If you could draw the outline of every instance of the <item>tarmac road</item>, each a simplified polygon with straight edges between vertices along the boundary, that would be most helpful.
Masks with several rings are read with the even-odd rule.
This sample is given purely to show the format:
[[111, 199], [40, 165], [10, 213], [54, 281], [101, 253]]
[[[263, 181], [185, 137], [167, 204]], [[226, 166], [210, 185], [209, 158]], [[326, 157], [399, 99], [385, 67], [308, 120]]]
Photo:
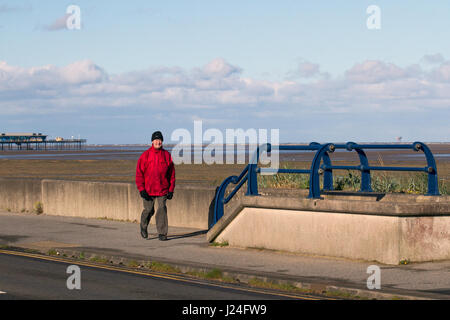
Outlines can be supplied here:
[[[83, 262], [73, 261], [43, 256], [42, 258], [30, 257], [25, 253], [0, 253], [0, 300], [9, 299], [58, 300], [99, 300], [126, 300], [130, 299], [137, 300], [255, 300], [299, 299], [312, 300], [318, 299], [307, 296], [303, 297], [288, 293], [280, 293], [238, 285], [222, 284], [181, 276], [156, 273], [147, 273], [109, 266], [97, 266]], [[68, 278], [74, 276], [73, 272], [67, 272], [69, 266], [74, 264], [80, 267], [80, 289], [69, 289], [67, 285]], [[75, 281], [69, 280], [69, 284], [76, 285]]]
[[[65, 217], [5, 212], [0, 210], [0, 248], [18, 248], [39, 252], [45, 255], [53, 248], [65, 254], [69, 257], [85, 254], [85, 262], [95, 257], [105, 257], [118, 265], [119, 261], [159, 262], [179, 269], [184, 273], [190, 271], [198, 271], [203, 272], [218, 269], [227, 275], [244, 283], [253, 278], [264, 279], [269, 282], [285, 281], [321, 292], [325, 285], [344, 294], [351, 290], [351, 294], [372, 299], [423, 298], [448, 300], [450, 296], [450, 261], [440, 261], [402, 265], [379, 265], [382, 273], [380, 290], [368, 290], [367, 285], [368, 274], [366, 269], [375, 262], [305, 256], [265, 250], [210, 246], [206, 240], [204, 230], [173, 227], [169, 228], [168, 241], [158, 241], [154, 224], [149, 229], [150, 238], [144, 241], [139, 234], [139, 225], [136, 223], [74, 217]], [[10, 298], [12, 293], [2, 286], [4, 272], [0, 269], [0, 291], [5, 291]], [[61, 279], [68, 279], [64, 267]], [[194, 296], [187, 299], [198, 299]], [[82, 285], [82, 291], [86, 288]]]

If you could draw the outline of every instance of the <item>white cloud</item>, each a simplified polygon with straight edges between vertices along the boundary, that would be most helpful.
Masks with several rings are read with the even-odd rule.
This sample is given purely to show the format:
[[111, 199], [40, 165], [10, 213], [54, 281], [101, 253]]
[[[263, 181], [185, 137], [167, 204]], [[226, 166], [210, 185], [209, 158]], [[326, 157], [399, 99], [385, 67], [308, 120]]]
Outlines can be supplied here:
[[370, 60], [354, 65], [351, 69], [346, 72], [346, 78], [351, 81], [357, 83], [379, 83], [388, 81], [398, 79], [404, 78], [408, 76], [408, 72], [406, 70], [399, 67], [391, 63], [387, 63], [380, 61], [373, 60]]
[[432, 70], [431, 75], [432, 79], [433, 79], [440, 82], [449, 82], [450, 84], [450, 62], [446, 62], [444, 63], [443, 63], [438, 67]]
[[245, 118], [265, 114], [279, 113], [279, 117], [292, 118], [293, 114], [366, 112], [429, 111], [448, 108], [450, 99], [450, 63], [443, 63], [430, 71], [423, 70], [417, 65], [402, 67], [387, 62], [372, 60], [356, 64], [340, 77], [313, 77], [318, 74], [324, 74], [316, 64], [302, 65], [304, 74], [313, 76], [308, 83], [293, 81], [268, 81], [242, 76], [242, 69], [229, 63], [221, 58], [217, 58], [201, 67], [188, 70], [177, 67], [159, 67], [115, 75], [111, 75], [93, 62], [88, 60], [74, 62], [64, 67], [50, 65], [25, 68], [10, 65], [0, 61], [0, 114], [62, 112], [92, 108], [122, 108], [125, 116], [127, 108], [141, 108], [150, 112], [157, 110], [176, 110], [180, 117], [205, 116], [201, 112], [209, 112], [208, 117], [216, 119], [218, 114], [224, 117], [241, 116]]
[[239, 75], [242, 71], [242, 69], [238, 67], [232, 65], [228, 63], [223, 59], [222, 58], [218, 58], [213, 60], [204, 66], [201, 70], [201, 72], [204, 76], [209, 77], [222, 77], [220, 78], [228, 77], [234, 75]]
[[0, 61], [0, 93], [14, 92], [20, 90], [26, 91], [27, 95], [40, 90], [49, 89], [56, 90], [60, 93], [64, 93], [68, 86], [77, 85], [90, 84], [107, 80], [107, 76], [105, 72], [91, 61], [86, 60], [84, 61], [78, 61], [61, 68], [52, 65], [48, 65], [28, 68], [17, 67], [8, 65], [5, 61]]
[[300, 60], [296, 69], [289, 71], [286, 76], [287, 79], [292, 80], [301, 78], [306, 79], [320, 78], [325, 79], [330, 77], [329, 73], [325, 72], [321, 72], [319, 64], [310, 62], [305, 60]]
[[107, 75], [99, 66], [95, 65], [92, 61], [88, 60], [75, 62], [65, 67], [60, 69], [60, 73], [62, 77], [65, 81], [70, 84], [74, 84], [93, 83], [107, 80]]

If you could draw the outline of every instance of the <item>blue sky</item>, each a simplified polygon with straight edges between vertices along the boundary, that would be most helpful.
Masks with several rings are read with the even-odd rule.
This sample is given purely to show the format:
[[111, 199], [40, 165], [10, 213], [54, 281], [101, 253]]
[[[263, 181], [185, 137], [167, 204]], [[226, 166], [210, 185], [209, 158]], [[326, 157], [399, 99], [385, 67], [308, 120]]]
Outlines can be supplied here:
[[[167, 136], [178, 127], [193, 130], [193, 120], [204, 120], [204, 128], [280, 129], [281, 142], [338, 141], [392, 141], [399, 135], [405, 140], [449, 141], [450, 95], [450, 44], [448, 37], [450, 26], [450, 1], [364, 1], [360, 0], [330, 1], [39, 1], [0, 1], [0, 132], [39, 131], [55, 136], [81, 136], [87, 138], [89, 143], [145, 143], [154, 130], [161, 129]], [[65, 16], [67, 7], [72, 4], [79, 5], [81, 13], [82, 30], [69, 30], [58, 24]], [[381, 30], [369, 30], [366, 25], [368, 5], [377, 5], [381, 10]]]

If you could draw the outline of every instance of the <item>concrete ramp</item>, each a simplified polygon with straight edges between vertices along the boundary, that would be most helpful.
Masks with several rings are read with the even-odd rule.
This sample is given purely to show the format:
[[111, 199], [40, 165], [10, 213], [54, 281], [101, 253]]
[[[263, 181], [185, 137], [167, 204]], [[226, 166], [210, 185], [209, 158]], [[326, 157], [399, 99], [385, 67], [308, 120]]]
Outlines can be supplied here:
[[262, 196], [242, 197], [239, 203], [208, 232], [207, 237], [209, 241], [226, 242], [232, 247], [254, 248], [286, 251], [296, 253], [381, 262], [387, 264], [398, 264], [404, 261], [415, 262], [450, 259], [450, 197], [446, 196], [437, 197], [406, 195], [375, 195], [365, 196], [346, 194], [331, 193], [322, 200], [308, 199], [303, 195], [283, 195], [267, 194]]

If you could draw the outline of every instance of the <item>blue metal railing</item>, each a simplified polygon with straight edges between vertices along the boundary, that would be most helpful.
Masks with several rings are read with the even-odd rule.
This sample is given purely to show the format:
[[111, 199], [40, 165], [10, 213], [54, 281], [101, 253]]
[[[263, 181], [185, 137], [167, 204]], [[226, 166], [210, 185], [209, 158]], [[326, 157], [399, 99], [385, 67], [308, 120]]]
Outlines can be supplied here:
[[[372, 192], [370, 170], [392, 171], [403, 171], [424, 172], [428, 174], [428, 186], [427, 195], [439, 195], [437, 171], [436, 163], [433, 155], [430, 149], [423, 142], [415, 142], [411, 144], [386, 144], [382, 145], [370, 144], [358, 144], [353, 142], [349, 142], [345, 144], [326, 144], [317, 152], [311, 166], [312, 173], [310, 183], [310, 198], [320, 198], [320, 186], [319, 175], [324, 171], [332, 171], [333, 169], [344, 170], [357, 170], [361, 171], [361, 192]], [[427, 167], [400, 167], [370, 166], [366, 155], [363, 149], [390, 149], [422, 151], [426, 157], [427, 163]], [[345, 149], [349, 151], [355, 151], [359, 154], [360, 166], [335, 166], [325, 163], [320, 166], [321, 158], [326, 153], [337, 149]], [[326, 190], [333, 190], [331, 185], [331, 189], [327, 188]]]
[[[439, 195], [437, 171], [435, 160], [431, 150], [423, 142], [415, 142], [411, 144], [358, 144], [353, 142], [349, 142], [345, 144], [335, 144], [331, 143], [321, 144], [314, 142], [307, 145], [292, 145], [278, 146], [276, 150], [305, 151], [315, 151], [315, 153], [310, 169], [282, 169], [262, 168], [257, 166], [262, 152], [270, 152], [273, 147], [269, 144], [265, 144], [258, 146], [250, 162], [245, 168], [239, 176], [231, 176], [225, 179], [218, 189], [215, 199], [214, 216], [211, 227], [223, 216], [224, 210], [224, 205], [228, 203], [239, 190], [246, 181], [247, 183], [247, 196], [258, 196], [257, 173], [285, 173], [308, 174], [310, 175], [309, 193], [308, 198], [319, 199], [321, 194], [320, 185], [320, 175], [323, 175], [323, 191], [329, 191], [333, 190], [333, 170], [357, 170], [361, 172], [361, 185], [360, 192], [372, 192], [370, 171], [384, 170], [382, 171], [403, 171], [424, 172], [428, 174], [428, 186], [427, 195], [431, 195], [435, 196]], [[427, 163], [427, 167], [398, 167], [370, 166], [368, 160], [367, 156], [363, 149], [390, 149], [422, 151], [426, 157]], [[359, 166], [333, 166], [329, 154], [334, 152], [337, 149], [343, 149], [349, 151], [356, 151], [360, 162]], [[230, 183], [237, 185], [225, 199], [225, 192]]]
[[[227, 204], [240, 189], [245, 182], [247, 182], [247, 191], [245, 195], [250, 196], [255, 196], [259, 195], [258, 190], [257, 177], [257, 173], [267, 172], [268, 173], [298, 173], [311, 174], [310, 170], [292, 169], [278, 169], [262, 168], [258, 167], [260, 156], [262, 152], [271, 152], [271, 144], [263, 144], [257, 147], [248, 165], [247, 165], [239, 176], [231, 176], [225, 179], [219, 187], [216, 193], [215, 199], [214, 214], [210, 228], [223, 216], [224, 210], [224, 205]], [[314, 142], [307, 146], [303, 145], [278, 146], [278, 150], [307, 151], [316, 151], [320, 149], [321, 145]], [[231, 184], [237, 185], [225, 199], [226, 188]], [[328, 183], [329, 180], [332, 186], [332, 174], [326, 174], [324, 178]], [[328, 155], [324, 155], [324, 163], [331, 165]]]

